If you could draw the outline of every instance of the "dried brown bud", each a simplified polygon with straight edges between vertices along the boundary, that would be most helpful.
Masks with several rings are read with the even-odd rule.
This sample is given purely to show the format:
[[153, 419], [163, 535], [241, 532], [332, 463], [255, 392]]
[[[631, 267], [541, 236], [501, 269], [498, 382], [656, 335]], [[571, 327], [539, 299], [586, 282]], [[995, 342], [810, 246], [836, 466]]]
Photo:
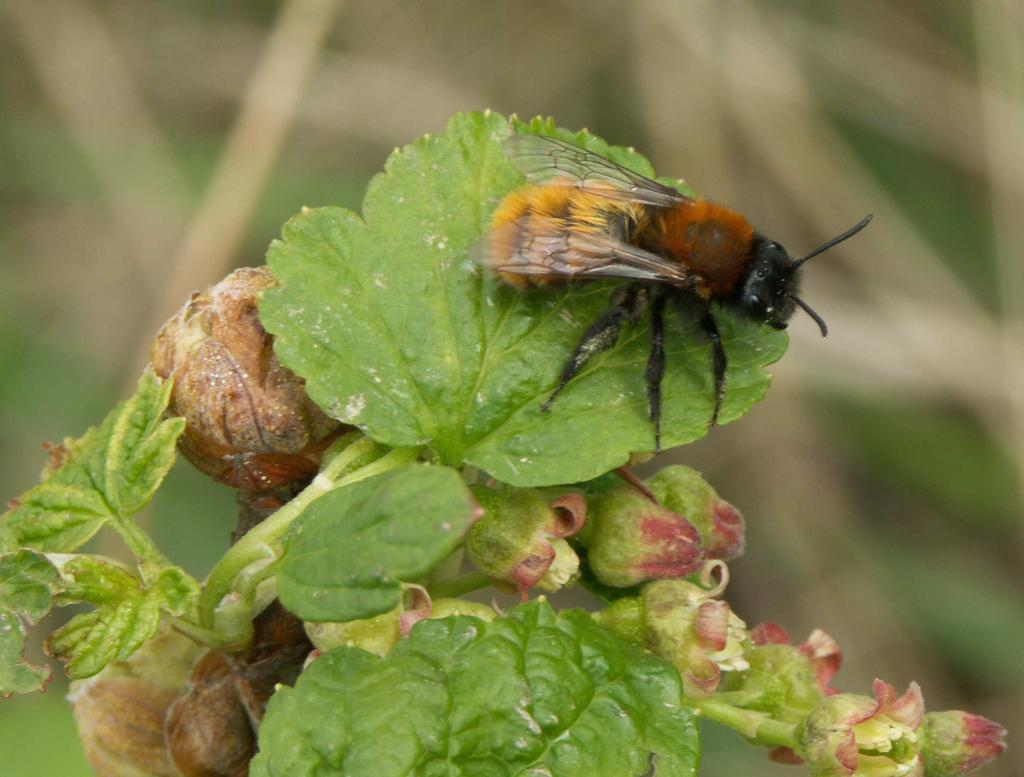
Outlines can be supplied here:
[[248, 772], [249, 762], [255, 751], [255, 738], [250, 721], [236, 688], [234, 673], [223, 653], [211, 650], [198, 661], [190, 677], [188, 692], [173, 703], [167, 713], [166, 724], [167, 747], [183, 777], [244, 777]]
[[100, 674], [87, 680], [72, 683], [69, 696], [86, 757], [96, 774], [105, 777], [180, 777], [180, 773], [172, 761], [165, 745], [164, 724], [167, 710], [181, 691], [198, 650], [190, 640], [167, 629], [126, 661], [110, 665]]
[[169, 412], [186, 418], [187, 427], [179, 443], [180, 451], [199, 469], [229, 486], [258, 492], [309, 479], [316, 474], [323, 451], [342, 428], [340, 423], [324, 414], [305, 393], [304, 382], [280, 364], [273, 352], [273, 339], [260, 324], [257, 305], [260, 294], [276, 283], [267, 268], [240, 268], [203, 293], [197, 293], [161, 329], [151, 349], [150, 361], [157, 374], [175, 381]]

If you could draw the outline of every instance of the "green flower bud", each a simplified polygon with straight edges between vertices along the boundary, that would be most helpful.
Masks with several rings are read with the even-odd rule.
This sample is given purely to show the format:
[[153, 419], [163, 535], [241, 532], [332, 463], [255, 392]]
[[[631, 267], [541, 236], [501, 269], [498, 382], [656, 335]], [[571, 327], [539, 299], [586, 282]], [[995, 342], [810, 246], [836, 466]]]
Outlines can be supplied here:
[[502, 486], [498, 488], [475, 487], [472, 491], [484, 513], [469, 534], [466, 545], [468, 556], [477, 567], [498, 581], [510, 584], [524, 599], [528, 590], [535, 586], [554, 591], [575, 581], [579, 572], [579, 559], [564, 538], [577, 533], [586, 522], [586, 504], [579, 494], [566, 494], [550, 502], [540, 491]]
[[686, 580], [659, 580], [645, 586], [640, 596], [644, 609], [644, 639], [646, 647], [656, 654], [672, 662], [682, 674], [685, 694], [692, 698], [705, 698], [717, 689], [723, 672], [740, 671], [749, 668], [744, 654], [747, 638], [746, 625], [731, 610], [728, 603], [713, 598], [714, 594]]
[[434, 604], [425, 588], [417, 585], [407, 585], [402, 601], [392, 610], [370, 618], [340, 623], [304, 623], [307, 636], [319, 652], [323, 653], [340, 646], [357, 647], [382, 657], [386, 655], [402, 636], [406, 636], [418, 621], [433, 616]]
[[791, 645], [789, 636], [784, 629], [773, 623], [762, 623], [750, 630], [751, 644], [745, 654], [750, 667], [745, 671], [731, 675], [725, 690], [732, 692], [742, 701], [735, 702], [743, 708], [767, 713], [775, 720], [792, 723], [800, 723], [829, 695], [836, 693], [829, 687], [829, 682], [839, 668], [841, 657], [838, 645], [822, 630], [815, 630], [804, 644], [797, 646]]
[[924, 761], [926, 777], [957, 777], [984, 765], [1005, 751], [1006, 730], [998, 724], [984, 717], [963, 711], [952, 710], [925, 714], [921, 732], [921, 756]]
[[492, 621], [498, 615], [493, 608], [485, 604], [454, 598], [442, 598], [434, 601], [430, 615], [430, 619], [438, 619], [453, 616], [463, 615], [472, 616], [488, 622]]
[[403, 609], [399, 606], [392, 610], [370, 618], [351, 621], [343, 623], [319, 623], [305, 622], [306, 633], [317, 650], [322, 654], [339, 646], [357, 647], [382, 657], [386, 655], [400, 638], [399, 619]]
[[855, 694], [838, 694], [827, 699], [812, 712], [802, 727], [801, 743], [810, 773], [814, 777], [923, 777], [924, 768], [919, 752], [918, 730], [923, 718], [923, 700], [919, 687], [914, 682], [902, 696], [897, 697], [891, 685], [876, 679], [874, 685], [875, 699]]
[[700, 533], [705, 554], [710, 559], [732, 560], [743, 553], [745, 538], [745, 525], [741, 514], [734, 506], [719, 497], [717, 493], [697, 471], [689, 467], [678, 465], [664, 468], [645, 482], [651, 491], [664, 507], [686, 518]]
[[613, 587], [629, 587], [648, 580], [685, 577], [699, 569], [704, 560], [700, 536], [696, 528], [684, 517], [651, 500], [631, 485], [623, 485], [596, 498], [588, 528], [581, 538], [588, 551], [588, 563], [594, 575], [600, 582]]
[[616, 600], [604, 609], [594, 614], [594, 618], [597, 623], [631, 644], [643, 646], [645, 642], [645, 613], [643, 601], [640, 597], [623, 597]]

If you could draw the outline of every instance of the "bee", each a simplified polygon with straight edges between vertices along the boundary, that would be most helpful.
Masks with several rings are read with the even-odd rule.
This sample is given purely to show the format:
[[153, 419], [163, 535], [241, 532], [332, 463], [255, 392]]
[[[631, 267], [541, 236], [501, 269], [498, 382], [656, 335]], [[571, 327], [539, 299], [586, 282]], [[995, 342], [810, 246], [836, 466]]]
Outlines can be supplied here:
[[799, 295], [800, 267], [807, 261], [853, 236], [868, 224], [872, 215], [801, 257], [793, 259], [781, 244], [758, 232], [742, 214], [726, 205], [691, 197], [572, 144], [554, 138], [531, 135], [512, 135], [503, 142], [506, 155], [527, 179], [527, 185], [505, 196], [494, 214], [490, 230], [471, 252], [474, 260], [517, 288], [607, 277], [630, 282], [614, 290], [608, 307], [586, 330], [563, 367], [556, 387], [540, 408], [545, 411], [593, 356], [614, 346], [624, 325], [635, 325], [649, 310], [651, 347], [645, 373], [649, 415], [654, 427], [656, 452], [661, 450], [661, 383], [666, 364], [664, 344], [666, 307], [671, 304], [685, 319], [694, 320], [710, 344], [714, 387], [714, 407], [709, 424], [716, 425], [725, 389], [726, 355], [710, 303], [717, 302], [756, 322], [784, 330], [798, 307], [814, 319], [824, 338], [828, 331], [824, 321]]

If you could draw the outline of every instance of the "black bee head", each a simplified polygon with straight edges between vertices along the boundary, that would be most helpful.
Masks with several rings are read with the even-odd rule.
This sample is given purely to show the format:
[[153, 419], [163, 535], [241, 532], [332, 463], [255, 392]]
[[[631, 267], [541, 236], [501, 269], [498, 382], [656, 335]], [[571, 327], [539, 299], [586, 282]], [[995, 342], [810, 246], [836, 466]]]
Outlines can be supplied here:
[[742, 287], [741, 303], [746, 313], [752, 318], [778, 329], [785, 329], [796, 308], [799, 278], [798, 266], [793, 261], [786, 250], [777, 242], [761, 238], [756, 247], [754, 260]]
[[827, 335], [827, 327], [823, 319], [799, 296], [799, 269], [806, 261], [854, 235], [865, 227], [873, 217], [869, 214], [850, 229], [827, 241], [803, 257], [795, 259], [778, 243], [760, 236], [756, 236], [753, 247], [754, 255], [749, 272], [742, 286], [740, 301], [743, 308], [750, 317], [778, 329], [784, 329], [798, 306], [818, 324], [823, 337]]

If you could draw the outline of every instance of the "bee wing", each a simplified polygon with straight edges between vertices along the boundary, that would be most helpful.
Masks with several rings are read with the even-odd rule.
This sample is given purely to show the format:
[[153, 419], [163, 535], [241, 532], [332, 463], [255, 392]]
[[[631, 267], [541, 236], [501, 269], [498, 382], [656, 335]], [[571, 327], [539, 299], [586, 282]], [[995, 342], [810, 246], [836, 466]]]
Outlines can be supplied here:
[[543, 136], [519, 134], [509, 136], [503, 143], [507, 156], [532, 184], [559, 184], [584, 189], [591, 193], [613, 199], [620, 199], [668, 208], [691, 199], [677, 190], [634, 172], [608, 159], [561, 140]]
[[580, 279], [601, 277], [653, 281], [691, 288], [698, 278], [681, 265], [605, 234], [583, 234], [571, 231], [561, 231], [546, 233], [527, 233], [518, 223], [508, 223], [494, 229], [471, 250], [471, 258], [479, 264], [498, 272], [529, 276], [557, 276]]

